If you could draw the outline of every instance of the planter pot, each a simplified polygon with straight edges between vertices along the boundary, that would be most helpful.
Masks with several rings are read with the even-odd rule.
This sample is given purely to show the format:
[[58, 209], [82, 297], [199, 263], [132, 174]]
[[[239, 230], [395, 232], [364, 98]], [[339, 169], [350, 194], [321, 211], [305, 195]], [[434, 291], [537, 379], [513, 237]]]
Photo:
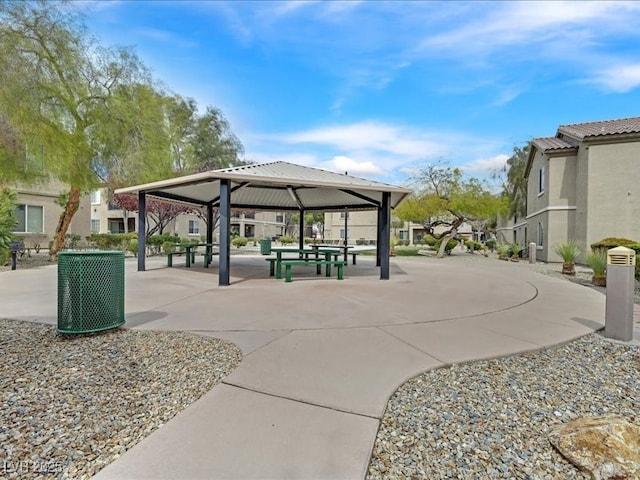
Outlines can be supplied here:
[[563, 274], [572, 276], [575, 275], [575, 267], [574, 263], [565, 263], [567, 262], [563, 263], [562, 272]]
[[596, 286], [605, 287], [606, 285], [606, 275], [593, 275], [592, 280], [592, 284]]

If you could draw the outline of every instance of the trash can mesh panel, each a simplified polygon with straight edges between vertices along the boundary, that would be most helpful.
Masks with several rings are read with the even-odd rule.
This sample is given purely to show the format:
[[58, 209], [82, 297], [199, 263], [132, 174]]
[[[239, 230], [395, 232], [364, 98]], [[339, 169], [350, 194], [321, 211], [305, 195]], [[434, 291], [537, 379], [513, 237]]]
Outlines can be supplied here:
[[65, 333], [85, 333], [99, 331], [117, 327], [125, 323], [124, 312], [124, 252], [108, 252], [93, 251], [89, 252], [63, 252], [58, 255], [58, 331]]

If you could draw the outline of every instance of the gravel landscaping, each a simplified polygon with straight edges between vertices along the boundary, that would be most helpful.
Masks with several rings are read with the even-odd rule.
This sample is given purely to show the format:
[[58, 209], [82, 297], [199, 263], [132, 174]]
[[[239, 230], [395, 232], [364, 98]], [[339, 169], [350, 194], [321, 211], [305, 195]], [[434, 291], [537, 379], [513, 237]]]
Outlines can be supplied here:
[[640, 349], [608, 341], [596, 333], [565, 345], [537, 352], [459, 365], [426, 373], [412, 379], [395, 392], [388, 404], [374, 446], [368, 474], [368, 479], [476, 479], [480, 478], [513, 479], [590, 479], [589, 475], [582, 473], [555, 451], [548, 439], [548, 432], [552, 426], [578, 417], [617, 413], [631, 423], [640, 424], [640, 384], [637, 380], [640, 369]]
[[93, 335], [67, 336], [57, 334], [54, 326], [0, 319], [0, 348], [2, 363], [0, 379], [0, 478], [84, 479], [89, 478], [198, 399], [234, 369], [241, 360], [241, 351], [234, 345], [222, 340], [185, 333], [142, 331], [119, 329]]

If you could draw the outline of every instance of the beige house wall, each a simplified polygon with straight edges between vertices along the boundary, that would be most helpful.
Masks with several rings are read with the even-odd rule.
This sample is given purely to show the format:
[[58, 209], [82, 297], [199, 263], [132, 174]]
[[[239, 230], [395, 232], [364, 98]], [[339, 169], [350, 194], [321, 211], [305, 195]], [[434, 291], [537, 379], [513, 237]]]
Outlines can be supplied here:
[[587, 245], [588, 219], [590, 215], [590, 204], [589, 179], [590, 175], [589, 156], [589, 149], [581, 144], [576, 159], [576, 179], [575, 183], [576, 189], [576, 201], [574, 238], [581, 248], [585, 248]]
[[[48, 248], [49, 241], [53, 240], [60, 216], [64, 210], [57, 202], [60, 194], [68, 190], [68, 186], [54, 179], [42, 184], [26, 185], [17, 185], [15, 189], [17, 193], [17, 205], [29, 205], [42, 207], [43, 215], [43, 232], [14, 232], [15, 236], [21, 239], [27, 247], [32, 247], [37, 244], [44, 248]], [[83, 241], [90, 232], [90, 203], [88, 194], [80, 197], [80, 208], [74, 216], [67, 233], [80, 235]]]
[[[360, 239], [364, 239], [368, 241], [375, 241], [377, 238], [377, 210], [369, 211], [348, 211], [347, 226], [348, 233], [347, 242], [354, 243]], [[330, 241], [344, 240], [341, 233], [344, 231], [345, 223], [344, 212], [325, 212], [324, 237], [325, 240]]]
[[587, 246], [606, 237], [622, 237], [640, 241], [640, 142], [625, 143], [602, 145], [593, 144], [589, 146], [588, 170], [589, 211], [586, 236], [584, 240]]

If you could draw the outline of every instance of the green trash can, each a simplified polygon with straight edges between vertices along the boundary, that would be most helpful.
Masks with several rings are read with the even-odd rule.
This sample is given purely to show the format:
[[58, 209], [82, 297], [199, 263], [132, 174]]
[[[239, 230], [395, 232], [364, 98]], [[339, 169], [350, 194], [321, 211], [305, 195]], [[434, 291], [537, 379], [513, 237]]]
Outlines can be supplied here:
[[58, 254], [58, 321], [57, 330], [62, 333], [75, 334], [95, 332], [119, 327], [125, 323], [124, 310], [124, 251], [69, 251]]
[[260, 253], [263, 255], [269, 255], [271, 252], [271, 240], [269, 239], [261, 239], [260, 242]]

